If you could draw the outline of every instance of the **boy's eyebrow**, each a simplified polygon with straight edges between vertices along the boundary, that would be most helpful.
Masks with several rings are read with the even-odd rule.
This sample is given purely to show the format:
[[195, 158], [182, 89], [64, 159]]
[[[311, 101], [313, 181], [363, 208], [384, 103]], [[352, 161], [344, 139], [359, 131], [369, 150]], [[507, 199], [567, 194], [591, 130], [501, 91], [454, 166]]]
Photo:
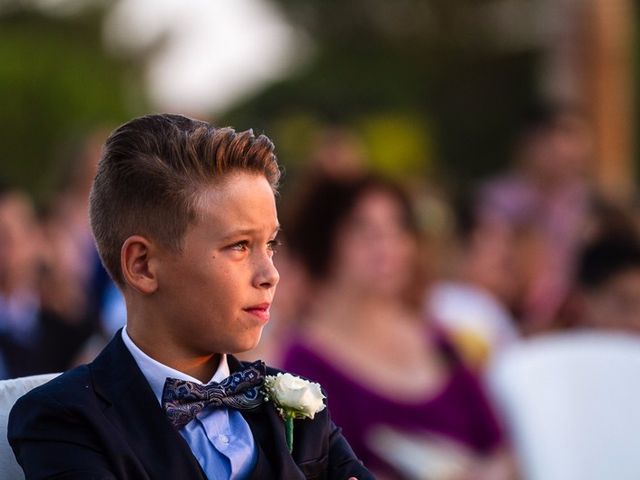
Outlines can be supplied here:
[[[224, 235], [221, 239], [222, 241], [230, 239], [238, 236], [247, 235], [251, 235], [255, 233], [260, 231], [260, 229], [254, 228], [243, 228], [236, 230], [232, 231]], [[274, 229], [273, 234], [276, 235], [281, 231], [281, 225], [278, 224]]]

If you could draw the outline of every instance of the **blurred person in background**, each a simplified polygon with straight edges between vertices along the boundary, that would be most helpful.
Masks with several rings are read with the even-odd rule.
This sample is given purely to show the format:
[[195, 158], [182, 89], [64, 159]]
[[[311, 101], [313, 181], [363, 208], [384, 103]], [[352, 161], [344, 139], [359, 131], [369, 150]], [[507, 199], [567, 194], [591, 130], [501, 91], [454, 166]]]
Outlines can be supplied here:
[[578, 257], [574, 283], [562, 321], [564, 330], [541, 335], [518, 344], [495, 358], [489, 369], [489, 384], [515, 447], [524, 478], [532, 480], [601, 479], [632, 480], [640, 477], [639, 441], [640, 417], [634, 413], [640, 400], [640, 389], [634, 379], [640, 375], [640, 240], [632, 224], [623, 229], [619, 223], [612, 230], [609, 218], [604, 225], [596, 225], [595, 236], [583, 248]]
[[112, 283], [100, 262], [89, 225], [88, 214], [88, 197], [101, 153], [101, 148], [107, 135], [105, 130], [97, 129], [86, 136], [76, 148], [76, 152], [69, 156], [69, 161], [62, 172], [60, 184], [47, 211], [47, 221], [53, 230], [58, 230], [57, 236], [60, 243], [66, 244], [63, 248], [71, 254], [63, 258], [70, 281], [80, 285], [86, 297], [85, 301], [93, 308], [102, 309], [106, 292]]
[[86, 299], [82, 286], [75, 282], [73, 274], [68, 271], [68, 260], [76, 251], [69, 247], [64, 229], [47, 221], [40, 223], [36, 217], [31, 200], [21, 192], [3, 187], [0, 191], [0, 359], [3, 378], [16, 377], [34, 374], [58, 372], [68, 368], [72, 360], [93, 330], [96, 318]]
[[66, 293], [58, 289], [56, 296], [58, 302], [66, 304], [68, 312], [67, 319], [76, 318], [75, 324], [81, 345], [75, 345], [71, 350], [74, 355], [70, 361], [73, 365], [90, 362], [114, 335], [125, 323], [126, 316], [124, 298], [107, 274], [100, 261], [89, 226], [88, 197], [101, 153], [102, 145], [107, 135], [107, 131], [103, 129], [96, 129], [86, 136], [79, 144], [63, 172], [59, 188], [47, 213], [46, 230], [49, 234], [49, 243], [53, 249], [56, 266], [55, 271], [64, 276]]
[[568, 324], [575, 327], [603, 330], [616, 330], [640, 335], [640, 238], [630, 232], [625, 234], [621, 231], [611, 233], [603, 232], [585, 247], [580, 256], [576, 279], [576, 285], [571, 300], [575, 317]]
[[42, 220], [43, 244], [40, 257], [41, 261], [39, 281], [39, 291], [41, 302], [40, 324], [41, 336], [38, 355], [43, 359], [43, 372], [57, 372], [66, 370], [72, 366], [75, 358], [98, 327], [99, 306], [91, 293], [89, 280], [79, 274], [78, 263], [85, 267], [87, 259], [80, 258], [76, 243], [72, 240], [72, 233], [53, 216], [47, 215]]
[[444, 329], [469, 366], [476, 370], [482, 370], [492, 355], [514, 343], [519, 337], [515, 322], [508, 307], [521, 294], [522, 284], [519, 280], [518, 242], [517, 233], [505, 222], [480, 222], [474, 191], [459, 196], [453, 208], [455, 219], [455, 234], [452, 251], [447, 255], [451, 260], [449, 277], [429, 287], [426, 304], [427, 316]]
[[38, 280], [40, 260], [39, 255], [42, 244], [41, 234], [30, 199], [22, 192], [0, 185], [0, 378], [5, 378], [36, 373], [40, 367], [34, 355], [39, 333], [40, 298], [38, 288]]
[[3, 299], [2, 322], [25, 331], [5, 332], [3, 349], [6, 365], [5, 377], [61, 371], [69, 368], [87, 340], [100, 328], [99, 319], [102, 311], [107, 311], [104, 305], [110, 282], [100, 263], [88, 225], [87, 197], [99, 156], [102, 131], [89, 136], [65, 172], [61, 186], [47, 206], [41, 220], [37, 222], [29, 198], [14, 192], [6, 195], [4, 216], [2, 220], [5, 240], [3, 265], [4, 275], [23, 279], [20, 293], [15, 291]]
[[514, 169], [487, 182], [482, 189], [480, 202], [483, 221], [489, 223], [503, 222], [520, 232], [527, 232], [528, 246], [523, 258], [528, 259], [528, 284], [521, 303], [514, 306], [526, 332], [546, 329], [554, 318], [568, 291], [575, 255], [581, 243], [593, 191], [586, 175], [592, 151], [592, 140], [583, 116], [576, 106], [565, 104], [541, 104], [532, 108], [525, 116], [514, 150]]
[[327, 391], [333, 417], [360, 458], [382, 479], [424, 478], [437, 479], [487, 478], [496, 480], [510, 477], [509, 463], [503, 449], [503, 438], [496, 418], [476, 377], [466, 369], [453, 350], [435, 330], [427, 327], [421, 311], [425, 285], [419, 266], [419, 237], [410, 201], [398, 186], [367, 177], [351, 179], [317, 178], [297, 204], [297, 211], [285, 226], [286, 238], [292, 253], [304, 266], [313, 282], [306, 318], [302, 319], [299, 335], [293, 339], [284, 354], [284, 367], [322, 384]]

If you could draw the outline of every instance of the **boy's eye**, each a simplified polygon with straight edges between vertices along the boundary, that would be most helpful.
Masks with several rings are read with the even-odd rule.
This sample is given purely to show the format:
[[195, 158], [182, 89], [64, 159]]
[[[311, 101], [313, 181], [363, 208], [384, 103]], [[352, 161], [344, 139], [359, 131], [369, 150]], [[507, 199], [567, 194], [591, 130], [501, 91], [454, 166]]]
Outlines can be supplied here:
[[277, 252], [280, 246], [282, 246], [282, 242], [276, 239], [269, 241], [267, 245], [268, 249], [273, 252]]
[[244, 240], [244, 241], [237, 242], [231, 245], [230, 249], [238, 251], [245, 251], [248, 247], [248, 241]]

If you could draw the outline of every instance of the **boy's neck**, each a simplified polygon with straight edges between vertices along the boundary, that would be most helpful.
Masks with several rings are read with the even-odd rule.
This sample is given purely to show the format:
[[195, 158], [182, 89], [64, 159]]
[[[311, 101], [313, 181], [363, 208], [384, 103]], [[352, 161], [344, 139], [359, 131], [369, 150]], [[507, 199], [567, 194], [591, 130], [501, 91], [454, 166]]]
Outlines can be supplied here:
[[136, 346], [151, 358], [166, 366], [197, 379], [204, 383], [208, 383], [218, 369], [222, 355], [217, 353], [202, 355], [188, 355], [169, 346], [164, 342], [160, 342], [156, 340], [147, 338], [137, 332], [135, 328], [127, 327], [127, 333]]
[[186, 361], [182, 364], [177, 364], [171, 367], [201, 381], [206, 384], [210, 381], [217, 370], [219, 366], [222, 355], [220, 354], [214, 354], [210, 356], [191, 359], [187, 363]]

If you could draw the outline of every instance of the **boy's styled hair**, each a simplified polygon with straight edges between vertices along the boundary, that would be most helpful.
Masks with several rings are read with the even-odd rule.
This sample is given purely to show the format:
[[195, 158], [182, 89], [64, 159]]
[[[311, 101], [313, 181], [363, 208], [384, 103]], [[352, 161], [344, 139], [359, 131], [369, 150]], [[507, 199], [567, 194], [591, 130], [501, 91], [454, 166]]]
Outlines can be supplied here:
[[227, 174], [240, 171], [264, 175], [275, 191], [280, 177], [280, 172], [274, 152], [274, 145], [266, 135], [255, 137], [252, 131], [236, 132], [231, 128], [216, 128], [205, 122], [173, 114], [157, 114], [136, 118], [117, 128], [107, 139], [90, 195], [89, 211], [91, 226], [102, 262], [114, 281], [121, 286], [125, 285], [120, 264], [121, 247], [127, 238], [135, 234], [144, 235], [175, 251], [180, 251], [184, 234], [189, 224], [197, 220], [198, 202], [203, 189], [223, 180]]

